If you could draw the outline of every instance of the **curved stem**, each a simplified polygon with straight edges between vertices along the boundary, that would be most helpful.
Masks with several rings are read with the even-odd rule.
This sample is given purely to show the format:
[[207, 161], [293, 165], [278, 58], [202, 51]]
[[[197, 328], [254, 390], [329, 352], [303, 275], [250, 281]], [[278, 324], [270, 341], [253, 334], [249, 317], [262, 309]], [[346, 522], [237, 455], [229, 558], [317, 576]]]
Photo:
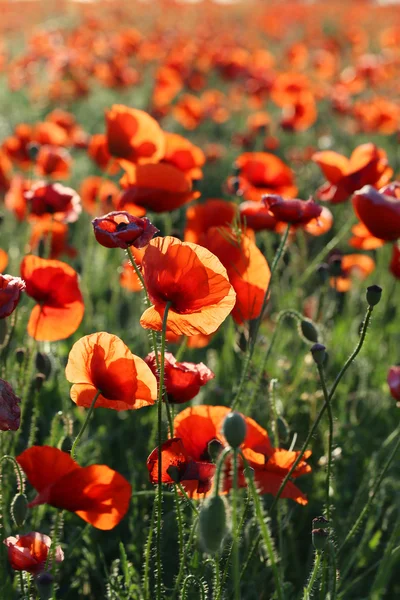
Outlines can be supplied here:
[[18, 484], [18, 490], [20, 494], [24, 493], [25, 486], [24, 479], [20, 466], [15, 458], [9, 455], [4, 455], [0, 460], [0, 465], [4, 460], [8, 460], [13, 463], [14, 468], [17, 474]]
[[332, 466], [333, 435], [333, 418], [329, 395], [327, 390], [324, 372], [322, 365], [317, 365], [319, 375], [324, 396], [326, 409], [328, 414], [329, 424], [328, 452], [326, 482], [325, 490], [326, 504], [326, 517], [329, 522], [330, 518], [330, 486]]
[[81, 429], [78, 434], [73, 443], [71, 449], [71, 458], [76, 461], [76, 447], [86, 429], [90, 419], [95, 407], [96, 402], [102, 391], [98, 390], [95, 395], [90, 406], [86, 417]]
[[232, 564], [234, 588], [234, 600], [240, 600], [240, 566], [238, 542], [237, 521], [237, 504], [238, 482], [238, 452], [237, 448], [233, 448], [233, 477], [232, 500], [232, 535], [233, 539], [232, 550]]
[[309, 581], [306, 588], [304, 589], [303, 600], [309, 600], [311, 597], [312, 590], [316, 581], [320, 569], [321, 563], [322, 552], [316, 551], [315, 559], [312, 572], [311, 573]]

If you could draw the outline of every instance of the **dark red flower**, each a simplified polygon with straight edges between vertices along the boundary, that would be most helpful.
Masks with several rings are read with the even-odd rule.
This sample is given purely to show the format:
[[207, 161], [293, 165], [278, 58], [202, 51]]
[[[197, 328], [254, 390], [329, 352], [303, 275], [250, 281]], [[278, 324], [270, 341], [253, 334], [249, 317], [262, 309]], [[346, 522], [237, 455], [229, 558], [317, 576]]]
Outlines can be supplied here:
[[47, 183], [42, 181], [36, 183], [28, 190], [23, 193], [30, 206], [30, 211], [32, 215], [39, 217], [46, 215], [54, 215], [55, 220], [60, 220], [68, 222], [76, 222], [81, 211], [80, 197], [72, 188], [66, 187], [59, 183]]
[[14, 311], [20, 300], [21, 292], [25, 290], [25, 283], [21, 278], [12, 276], [7, 274], [5, 275], [0, 275], [0, 319], [7, 317]]
[[353, 207], [357, 216], [374, 237], [387, 241], [393, 241], [400, 238], [400, 182], [395, 181], [377, 190], [369, 184], [365, 186], [355, 192], [352, 198]]
[[400, 401], [400, 366], [392, 366], [389, 370], [387, 380], [390, 390], [392, 396], [395, 400]]
[[96, 239], [100, 244], [108, 248], [121, 248], [126, 249], [131, 246], [138, 248], [145, 247], [159, 230], [145, 217], [136, 217], [124, 211], [114, 211], [101, 217], [95, 218], [92, 222]]
[[395, 278], [400, 279], [400, 248], [398, 244], [394, 244], [393, 246], [391, 262], [389, 267], [390, 271]]
[[19, 404], [22, 400], [15, 395], [12, 388], [9, 383], [1, 379], [0, 380], [0, 431], [17, 431], [20, 425], [20, 409]]
[[[168, 402], [179, 404], [186, 402], [194, 398], [199, 392], [201, 387], [215, 377], [214, 373], [203, 363], [196, 364], [187, 362], [178, 362], [171, 352], [165, 352], [165, 363], [164, 382], [168, 397]], [[157, 367], [154, 351], [144, 359], [152, 371], [157, 377]]]
[[307, 201], [296, 199], [285, 199], [278, 195], [273, 195], [269, 194], [263, 196], [263, 203], [277, 220], [283, 222], [298, 226], [305, 225], [314, 219], [319, 217], [322, 211], [322, 207], [316, 204], [311, 198]]

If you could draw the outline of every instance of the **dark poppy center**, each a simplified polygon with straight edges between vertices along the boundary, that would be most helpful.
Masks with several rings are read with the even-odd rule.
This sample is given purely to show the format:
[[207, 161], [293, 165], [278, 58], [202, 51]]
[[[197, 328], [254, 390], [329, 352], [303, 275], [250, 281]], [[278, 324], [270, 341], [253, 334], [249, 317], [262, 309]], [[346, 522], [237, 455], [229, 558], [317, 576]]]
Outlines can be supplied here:
[[126, 230], [128, 228], [128, 224], [123, 222], [119, 223], [118, 223], [116, 227], [116, 231], [118, 232]]

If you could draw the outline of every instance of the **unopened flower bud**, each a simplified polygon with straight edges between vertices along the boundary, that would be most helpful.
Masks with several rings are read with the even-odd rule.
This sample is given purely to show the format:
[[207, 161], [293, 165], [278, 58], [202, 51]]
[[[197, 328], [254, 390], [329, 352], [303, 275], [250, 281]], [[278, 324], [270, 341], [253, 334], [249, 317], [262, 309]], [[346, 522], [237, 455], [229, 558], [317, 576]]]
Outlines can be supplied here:
[[201, 544], [205, 552], [210, 554], [214, 554], [219, 551], [227, 530], [225, 501], [219, 496], [213, 496], [206, 499], [201, 508], [199, 518], [199, 531]]
[[367, 288], [366, 297], [368, 303], [370, 307], [376, 306], [379, 302], [380, 302], [382, 293], [382, 289], [380, 286], [376, 285], [372, 285]]
[[329, 520], [327, 519], [323, 516], [318, 516], [312, 520], [312, 525], [313, 529], [325, 529], [329, 527]]
[[60, 444], [60, 449], [64, 452], [70, 453], [72, 448], [73, 442], [73, 441], [71, 437], [67, 435], [62, 440]]
[[37, 373], [34, 380], [34, 384], [37, 391], [40, 391], [46, 379], [45, 375], [42, 373]]
[[317, 274], [322, 284], [327, 282], [329, 278], [329, 265], [326, 263], [322, 263], [318, 266], [317, 270]]
[[36, 586], [39, 594], [40, 600], [50, 600], [53, 594], [53, 587], [54, 579], [51, 573], [47, 572], [41, 572], [36, 578]]
[[240, 413], [234, 412], [230, 412], [224, 420], [222, 427], [222, 432], [228, 443], [231, 447], [235, 449], [239, 447], [243, 442], [246, 436], [246, 423], [243, 417]]
[[21, 365], [23, 364], [25, 357], [26, 352], [24, 348], [17, 348], [15, 351], [15, 358], [18, 364]]
[[11, 515], [17, 527], [22, 527], [26, 519], [28, 508], [28, 501], [26, 495], [22, 493], [18, 493], [14, 498], [11, 505]]
[[311, 352], [314, 360], [317, 365], [322, 365], [325, 363], [326, 359], [326, 348], [323, 344], [315, 343], [311, 348]]
[[35, 362], [36, 368], [38, 372], [43, 374], [44, 375], [46, 379], [48, 379], [51, 373], [52, 366], [51, 361], [48, 355], [42, 352], [38, 352], [36, 355]]
[[318, 331], [314, 324], [311, 320], [307, 319], [303, 319], [300, 324], [301, 333], [306, 340], [314, 343], [318, 342]]
[[312, 541], [314, 548], [318, 551], [324, 550], [328, 541], [329, 533], [326, 529], [319, 528], [317, 529], [313, 529], [312, 532]]

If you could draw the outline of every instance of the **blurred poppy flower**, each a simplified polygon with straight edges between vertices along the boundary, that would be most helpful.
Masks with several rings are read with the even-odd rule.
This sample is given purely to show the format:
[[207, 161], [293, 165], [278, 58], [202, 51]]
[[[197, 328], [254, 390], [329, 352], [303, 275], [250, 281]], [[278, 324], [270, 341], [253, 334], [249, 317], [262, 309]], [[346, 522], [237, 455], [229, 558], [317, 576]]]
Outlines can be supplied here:
[[53, 215], [53, 219], [68, 222], [75, 222], [82, 210], [79, 195], [71, 188], [66, 187], [58, 183], [37, 182], [28, 190], [24, 192], [24, 196], [27, 201], [30, 208], [30, 214], [36, 217], [42, 217], [46, 215]]
[[146, 112], [121, 105], [113, 105], [110, 110], [106, 111], [107, 143], [110, 154], [114, 157], [126, 160], [135, 163], [157, 162], [164, 156], [165, 150], [165, 136], [157, 122]]
[[13, 135], [8, 137], [4, 140], [2, 148], [8, 157], [19, 166], [24, 169], [28, 168], [31, 163], [31, 158], [29, 152], [29, 145], [32, 140], [32, 131], [31, 126], [24, 124], [18, 124], [16, 127]]
[[350, 254], [342, 257], [341, 264], [341, 270], [342, 272], [340, 276], [336, 278], [331, 278], [330, 283], [338, 292], [346, 292], [351, 289], [352, 283], [352, 278], [355, 277], [362, 280], [368, 277], [375, 269], [375, 261], [369, 256], [361, 254]]
[[[194, 460], [188, 455], [182, 442], [179, 438], [173, 438], [162, 444], [162, 475], [161, 479], [162, 483], [171, 484], [178, 482], [182, 485], [187, 493], [192, 497], [198, 498], [205, 494], [211, 490], [212, 482], [216, 467], [213, 463], [205, 461]], [[154, 484], [158, 484], [158, 447], [152, 451], [147, 460], [147, 467], [149, 472], [150, 482]]]
[[167, 330], [177, 334], [194, 335], [199, 333], [208, 334], [214, 332], [230, 313], [235, 303], [235, 293], [229, 282], [226, 270], [216, 256], [203, 247], [168, 236], [154, 239], [147, 245], [142, 264], [145, 283], [151, 301], [153, 305], [143, 313], [140, 322], [145, 329], [161, 330], [166, 302], [171, 302], [167, 322]]
[[225, 227], [218, 228], [214, 227], [207, 230], [199, 242], [218, 257], [226, 269], [230, 282], [236, 293], [236, 300], [232, 315], [236, 323], [242, 323], [259, 317], [263, 304], [270, 277], [270, 270], [266, 260], [254, 242], [248, 237], [242, 233], [236, 234], [232, 229]]
[[[178, 362], [171, 352], [165, 352], [165, 360], [164, 383], [168, 398], [169, 403], [179, 404], [187, 402], [195, 397], [199, 392], [201, 387], [216, 376], [205, 364], [201, 363]], [[144, 359], [156, 377], [158, 377], [158, 373], [157, 364], [154, 352], [152, 352]]]
[[184, 240], [188, 242], [199, 243], [203, 234], [211, 227], [226, 226], [230, 226], [237, 215], [237, 208], [234, 202], [220, 199], [209, 199], [205, 202], [200, 204], [195, 204], [189, 207], [186, 212], [186, 224], [184, 232]]
[[0, 431], [15, 431], [19, 429], [20, 423], [20, 409], [19, 405], [22, 400], [16, 396], [10, 384], [4, 380], [0, 378]]
[[396, 278], [400, 279], [400, 248], [398, 244], [394, 244], [393, 247], [392, 252], [392, 256], [389, 268], [392, 275]]
[[[11, 568], [18, 571], [25, 571], [35, 575], [45, 570], [50, 548], [52, 544], [51, 538], [46, 535], [36, 532], [31, 532], [26, 534], [8, 537], [2, 541], [7, 547], [8, 558]], [[60, 546], [56, 546], [54, 557], [56, 562], [62, 562], [64, 559], [64, 554]], [[51, 562], [47, 566], [51, 569]]]
[[[246, 200], [261, 201], [263, 194], [279, 194], [290, 198], [295, 196], [297, 192], [297, 188], [294, 184], [294, 178], [292, 170], [280, 159], [272, 154], [261, 152], [248, 152], [239, 156], [235, 163], [240, 172], [238, 179], [240, 192]], [[233, 177], [228, 182], [228, 187], [232, 187]]]
[[5, 196], [4, 201], [5, 206], [9, 211], [13, 212], [19, 221], [24, 221], [28, 211], [27, 201], [24, 193], [30, 189], [30, 183], [23, 178], [22, 176], [17, 174], [11, 179], [10, 186]]
[[0, 249], [0, 273], [3, 273], [8, 264], [8, 254], [4, 250]]
[[155, 377], [146, 363], [140, 358], [132, 354], [122, 340], [116, 336], [105, 332], [99, 332], [84, 337], [74, 344], [69, 355], [65, 373], [68, 381], [73, 384], [70, 395], [72, 400], [79, 406], [89, 407], [97, 392], [101, 392], [96, 402], [96, 408], [110, 408], [116, 410], [124, 410], [135, 409], [154, 404], [157, 394], [157, 383]]
[[69, 153], [66, 149], [45, 145], [40, 147], [36, 160], [36, 171], [39, 176], [50, 176], [54, 178], [68, 178], [70, 171], [70, 167], [72, 160]]
[[124, 209], [125, 204], [132, 203], [154, 212], [158, 213], [175, 210], [201, 194], [195, 191], [190, 176], [171, 164], [160, 163], [156, 164], [134, 165], [125, 161], [120, 161], [121, 166], [125, 169], [125, 174], [120, 181], [121, 186], [126, 190], [120, 198], [120, 208]]
[[391, 395], [396, 401], [400, 402], [400, 366], [391, 366], [388, 372], [387, 381], [389, 386]]
[[311, 158], [321, 169], [327, 180], [325, 184], [318, 189], [317, 194], [319, 199], [336, 203], [344, 202], [357, 190], [368, 184], [378, 188], [386, 184], [391, 178], [393, 171], [389, 166], [387, 156], [384, 150], [377, 148], [372, 142], [358, 146], [352, 153], [350, 159], [333, 151], [316, 152]]
[[21, 278], [8, 275], [0, 275], [0, 319], [7, 317], [15, 310], [20, 300], [21, 292], [25, 290], [25, 283]]
[[97, 165], [100, 169], [106, 171], [111, 175], [117, 173], [120, 169], [118, 163], [112, 158], [108, 148], [107, 137], [103, 134], [95, 134], [90, 139], [87, 152], [89, 156]]
[[286, 223], [296, 226], [302, 226], [319, 217], [322, 211], [322, 207], [316, 204], [311, 197], [308, 201], [296, 199], [285, 199], [278, 195], [267, 194], [263, 196], [263, 203], [277, 220]]
[[373, 250], [383, 246], [385, 242], [381, 239], [377, 238], [371, 234], [367, 228], [364, 224], [360, 222], [353, 226], [351, 230], [354, 236], [349, 240], [349, 245], [355, 248], [365, 250]]
[[36, 490], [38, 494], [34, 500], [29, 503], [29, 507], [46, 504], [72, 512], [96, 528], [103, 530], [113, 529], [120, 522], [127, 512], [132, 492], [131, 486], [126, 479], [117, 472], [104, 465], [93, 465], [86, 467], [81, 467], [73, 460], [69, 454], [58, 449], [48, 446], [32, 446], [17, 457], [17, 461], [24, 471], [29, 482]]
[[84, 305], [82, 296], [78, 283], [78, 277], [73, 268], [61, 261], [44, 259], [31, 255], [26, 255], [22, 261], [21, 266], [21, 275], [26, 284], [26, 293], [38, 302], [31, 312], [28, 324], [28, 334], [38, 341], [56, 341], [67, 338], [77, 330], [82, 320], [84, 312]]
[[196, 129], [205, 117], [205, 112], [203, 103], [200, 98], [190, 94], [184, 94], [174, 106], [172, 111], [174, 117], [185, 129], [192, 130]]
[[357, 216], [373, 236], [386, 241], [394, 241], [400, 237], [400, 182], [394, 182], [383, 187], [378, 191], [369, 185], [365, 186], [361, 189], [354, 193], [352, 200], [354, 210]]
[[41, 241], [49, 241], [49, 258], [54, 259], [58, 259], [63, 253], [72, 258], [77, 255], [77, 250], [68, 244], [68, 237], [69, 231], [67, 223], [56, 221], [49, 217], [44, 217], [33, 222], [29, 244], [31, 252], [37, 248]]
[[0, 192], [8, 190], [10, 186], [11, 175], [12, 169], [12, 163], [4, 152], [0, 149]]
[[282, 108], [282, 115], [280, 123], [281, 128], [288, 131], [305, 131], [311, 127], [316, 122], [318, 113], [313, 93], [308, 92], [304, 92], [295, 99], [293, 103], [286, 105]]
[[145, 217], [137, 217], [132, 215], [125, 211], [114, 211], [103, 216], [95, 218], [92, 223], [96, 240], [102, 245], [108, 248], [118, 248], [126, 249], [131, 246], [138, 248], [145, 247], [159, 230]]
[[205, 162], [205, 156], [202, 150], [193, 144], [188, 140], [182, 136], [173, 133], [165, 132], [166, 144], [165, 154], [163, 158], [163, 162], [173, 165], [188, 175], [193, 180], [200, 180], [203, 176], [201, 168]]
[[[119, 280], [121, 287], [125, 288], [131, 292], [139, 292], [143, 290], [143, 287], [141, 282], [132, 266], [131, 262], [129, 260], [123, 262]], [[138, 249], [133, 246], [131, 249], [135, 262], [139, 269], [141, 270], [144, 253], [145, 249]]]
[[285, 72], [277, 75], [273, 84], [271, 92], [271, 98], [275, 104], [281, 107], [293, 104], [300, 96], [306, 92], [310, 92], [310, 81], [306, 75], [294, 72]]
[[321, 207], [321, 212], [319, 216], [311, 220], [303, 226], [304, 231], [308, 233], [313, 236], [317, 237], [324, 234], [329, 231], [332, 227], [333, 223], [333, 216], [331, 212], [326, 206]]
[[120, 191], [117, 185], [111, 181], [97, 176], [88, 176], [82, 182], [80, 188], [80, 196], [82, 201], [82, 205], [86, 212], [94, 216], [97, 214], [103, 214], [117, 209], [120, 193]]
[[266, 206], [259, 202], [255, 201], [246, 201], [239, 204], [239, 209], [241, 222], [251, 229], [257, 232], [258, 231], [267, 230], [274, 231], [277, 225], [277, 221]]

